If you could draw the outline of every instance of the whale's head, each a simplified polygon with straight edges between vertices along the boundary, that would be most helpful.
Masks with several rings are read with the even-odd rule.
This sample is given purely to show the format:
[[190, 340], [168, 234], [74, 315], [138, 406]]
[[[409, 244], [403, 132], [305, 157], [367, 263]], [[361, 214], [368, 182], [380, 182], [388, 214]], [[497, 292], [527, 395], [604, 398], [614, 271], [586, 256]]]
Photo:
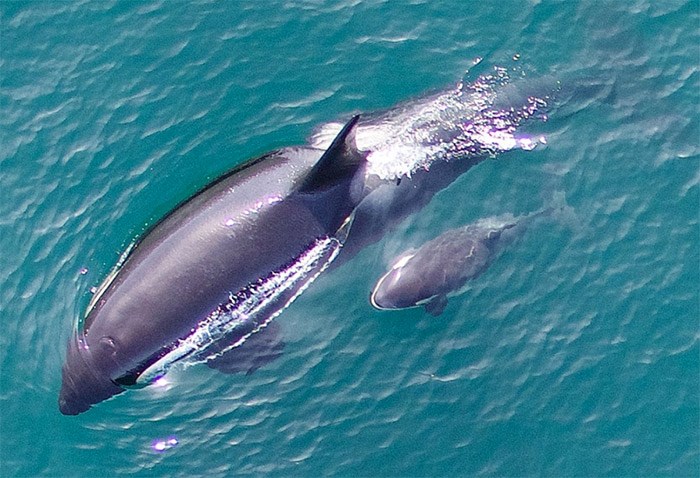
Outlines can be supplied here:
[[79, 333], [74, 335], [69, 342], [62, 373], [62, 384], [59, 396], [59, 410], [66, 415], [76, 415], [86, 411], [93, 405], [124, 391], [122, 387], [113, 381], [111, 377], [116, 367], [115, 357], [117, 352], [117, 345], [111, 337], [99, 337], [93, 344], [89, 344], [85, 336]]
[[379, 279], [372, 291], [370, 297], [371, 304], [378, 309], [401, 309], [419, 306], [423, 300], [428, 298], [431, 294], [426, 295], [426, 285], [427, 278], [416, 268], [411, 260], [415, 255], [415, 251], [408, 251], [396, 260], [388, 272]]

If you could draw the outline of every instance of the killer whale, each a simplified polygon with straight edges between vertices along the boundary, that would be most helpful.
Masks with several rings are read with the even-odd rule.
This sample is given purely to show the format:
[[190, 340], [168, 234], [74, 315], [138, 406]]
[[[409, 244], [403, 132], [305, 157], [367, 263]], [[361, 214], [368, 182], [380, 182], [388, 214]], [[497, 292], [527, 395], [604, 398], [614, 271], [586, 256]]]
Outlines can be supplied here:
[[534, 219], [553, 212], [553, 208], [549, 208], [521, 217], [515, 217], [511, 214], [483, 219], [468, 225], [448, 230], [418, 247], [404, 251], [394, 259], [388, 271], [379, 278], [370, 295], [370, 303], [379, 310], [400, 309], [423, 306], [428, 313], [435, 316], [442, 314], [447, 304], [449, 296], [458, 295], [467, 282], [481, 275], [489, 266], [505, 245], [514, 239], [516, 229], [521, 234]]
[[236, 343], [260, 328], [300, 292], [336, 255], [355, 205], [352, 199], [353, 179], [366, 160], [354, 145], [354, 133], [359, 117], [355, 116], [348, 122], [325, 152], [305, 147], [282, 149], [243, 165], [200, 192], [161, 221], [135, 245], [120, 266], [93, 298], [84, 321], [69, 342], [58, 406], [63, 414], [79, 414], [94, 404], [123, 391], [125, 386], [146, 384], [164, 372], [173, 361], [202, 353], [219, 338]]
[[345, 260], [430, 200], [431, 196], [477, 163], [511, 149], [530, 149], [536, 141], [519, 134], [520, 123], [543, 112], [557, 86], [511, 82], [496, 68], [494, 73], [480, 76], [474, 81], [376, 113], [353, 117], [346, 123], [331, 122], [318, 129], [307, 145], [280, 149], [230, 171], [170, 213], [138, 241], [100, 287], [68, 342], [58, 406], [63, 414], [75, 415], [128, 388], [147, 385], [177, 362], [206, 362], [242, 344], [250, 335], [259, 332], [339, 256]]

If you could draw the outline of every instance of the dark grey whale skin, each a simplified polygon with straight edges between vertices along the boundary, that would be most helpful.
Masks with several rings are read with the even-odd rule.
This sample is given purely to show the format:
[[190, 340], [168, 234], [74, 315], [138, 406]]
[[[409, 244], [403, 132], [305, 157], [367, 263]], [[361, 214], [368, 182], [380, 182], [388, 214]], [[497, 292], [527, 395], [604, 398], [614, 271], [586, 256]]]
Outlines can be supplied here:
[[[292, 260], [317, 238], [335, 234], [357, 205], [350, 199], [353, 179], [365, 160], [353, 147], [345, 145], [323, 151], [308, 147], [286, 148], [249, 162], [229, 173], [197, 194], [163, 219], [135, 245], [122, 265], [101, 293], [96, 296], [80, 330], [71, 337], [63, 370], [63, 381], [59, 397], [59, 409], [63, 414], [73, 415], [83, 412], [92, 405], [124, 391], [118, 382], [164, 346], [186, 336], [197, 323], [218, 305], [226, 303], [231, 292], [239, 290]], [[354, 133], [357, 120], [355, 116], [340, 135]]]
[[379, 310], [400, 309], [422, 306], [432, 315], [440, 315], [447, 304], [447, 296], [459, 291], [466, 283], [482, 274], [489, 266], [504, 246], [510, 243], [520, 234], [537, 218], [552, 212], [554, 208], [549, 208], [522, 217], [516, 218], [512, 216], [482, 220], [462, 227], [448, 230], [423, 244], [419, 248], [407, 250], [392, 261], [392, 266], [376, 283], [370, 295], [370, 303]]
[[[503, 230], [465, 227], [448, 231], [422, 245], [419, 249], [408, 251], [398, 257], [388, 272], [379, 279], [370, 296], [370, 302], [376, 309], [402, 309], [423, 305], [431, 315], [440, 315], [447, 303], [447, 294], [460, 289], [467, 281], [480, 275], [489, 265], [493, 258], [497, 242]], [[515, 224], [507, 224], [508, 229]]]
[[[512, 147], [502, 147], [485, 138], [491, 131], [511, 133], [523, 122], [545, 106], [547, 96], [557, 88], [524, 82], [515, 84], [479, 80], [350, 121], [336, 137], [343, 124], [334, 124], [322, 139], [312, 138], [309, 145], [278, 150], [234, 169], [171, 212], [142, 238], [96, 295], [83, 322], [69, 340], [58, 407], [63, 414], [75, 415], [124, 390], [141, 368], [167, 345], [187, 335], [200, 320], [238, 291], [297, 257], [316, 237], [333, 236], [351, 214], [355, 217], [339, 258], [345, 260], [380, 236], [406, 216], [426, 204], [433, 195], [471, 167]], [[344, 148], [329, 146], [330, 139], [344, 135], [357, 141], [357, 149], [343, 140]], [[330, 167], [318, 167], [327, 158], [335, 158]], [[409, 167], [393, 167], [408, 162]]]

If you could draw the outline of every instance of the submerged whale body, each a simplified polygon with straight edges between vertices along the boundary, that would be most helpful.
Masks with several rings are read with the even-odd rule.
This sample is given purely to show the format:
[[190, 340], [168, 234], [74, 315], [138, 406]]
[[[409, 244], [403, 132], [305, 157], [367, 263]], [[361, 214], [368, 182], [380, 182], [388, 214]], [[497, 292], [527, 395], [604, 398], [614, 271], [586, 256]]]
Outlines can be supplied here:
[[280, 351], [256, 356], [249, 367], [215, 359], [241, 346], [251, 335], [260, 332], [339, 256], [348, 258], [408, 214], [422, 207], [437, 192], [478, 162], [510, 149], [531, 149], [533, 142], [517, 130], [523, 121], [542, 112], [557, 86], [512, 82], [497, 68], [493, 74], [483, 75], [475, 81], [377, 113], [351, 118], [348, 122], [323, 124], [304, 146], [284, 148], [248, 162], [221, 177], [167, 215], [129, 250], [98, 290], [69, 341], [63, 370], [59, 404], [60, 412], [74, 416], [130, 387], [146, 386], [167, 372], [172, 365], [211, 362], [212, 366], [233, 372], [254, 368]]
[[462, 227], [449, 230], [422, 245], [417, 249], [409, 249], [394, 259], [389, 269], [377, 282], [370, 295], [370, 302], [377, 310], [400, 309], [422, 306], [432, 315], [440, 315], [447, 304], [448, 296], [457, 295], [469, 280], [476, 278], [486, 270], [506, 243], [513, 239], [513, 231], [516, 227], [521, 233], [533, 219], [551, 211], [548, 209], [518, 218], [508, 215], [485, 219]]

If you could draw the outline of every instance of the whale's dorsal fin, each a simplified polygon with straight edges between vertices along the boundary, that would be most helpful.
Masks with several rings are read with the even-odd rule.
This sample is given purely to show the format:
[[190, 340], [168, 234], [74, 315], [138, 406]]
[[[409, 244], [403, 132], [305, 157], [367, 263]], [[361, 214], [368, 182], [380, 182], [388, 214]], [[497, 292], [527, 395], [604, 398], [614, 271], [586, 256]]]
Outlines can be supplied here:
[[356, 126], [360, 116], [356, 114], [348, 121], [335, 138], [331, 144], [311, 170], [297, 191], [303, 193], [326, 189], [332, 185], [337, 184], [339, 180], [351, 178], [366, 159], [366, 155], [359, 151], [355, 143], [355, 134]]

